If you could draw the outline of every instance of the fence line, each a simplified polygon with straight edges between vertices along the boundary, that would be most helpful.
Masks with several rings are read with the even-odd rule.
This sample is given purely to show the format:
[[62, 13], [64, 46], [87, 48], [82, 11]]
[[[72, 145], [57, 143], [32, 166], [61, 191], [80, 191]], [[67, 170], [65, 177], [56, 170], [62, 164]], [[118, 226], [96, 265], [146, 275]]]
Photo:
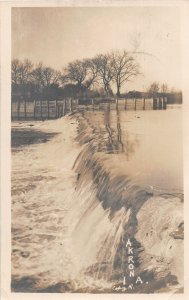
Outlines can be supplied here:
[[93, 109], [116, 109], [133, 110], [166, 109], [167, 107], [167, 97], [160, 97], [158, 98], [136, 98], [112, 99], [108, 101], [104, 101], [93, 98], [88, 100], [87, 105], [80, 103], [78, 99], [71, 99], [73, 98], [58, 100], [44, 100], [24, 101], [19, 100], [11, 102], [11, 118], [16, 120], [23, 119], [25, 120], [30, 119], [38, 120], [49, 119], [54, 119], [59, 118], [64, 116], [68, 113], [75, 112], [79, 111], [85, 107], [88, 109], [92, 108]]

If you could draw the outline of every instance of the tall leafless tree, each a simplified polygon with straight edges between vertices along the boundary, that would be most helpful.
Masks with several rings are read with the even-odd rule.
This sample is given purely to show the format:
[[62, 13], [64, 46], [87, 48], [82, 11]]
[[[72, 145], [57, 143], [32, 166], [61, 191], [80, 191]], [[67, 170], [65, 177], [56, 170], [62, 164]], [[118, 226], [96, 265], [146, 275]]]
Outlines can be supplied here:
[[89, 89], [94, 82], [97, 76], [98, 72], [97, 67], [93, 59], [84, 59], [82, 60], [76, 60], [68, 64], [66, 68], [63, 70], [62, 83], [69, 83], [76, 84], [78, 89], [82, 90], [83, 89]]
[[90, 59], [86, 59], [84, 62], [87, 70], [87, 74], [86, 79], [84, 83], [84, 85], [87, 89], [91, 87], [91, 85], [95, 83], [99, 72], [98, 67], [94, 58]]
[[94, 61], [95, 64], [98, 71], [98, 76], [102, 81], [105, 90], [107, 95], [111, 95], [113, 94], [111, 86], [111, 82], [112, 82], [114, 74], [113, 72], [113, 68], [111, 56], [108, 54], [100, 54], [95, 57], [93, 61]]
[[17, 59], [14, 59], [13, 61], [12, 59], [11, 70], [12, 83], [17, 84], [25, 84], [31, 81], [32, 71], [33, 65], [30, 60], [26, 59], [23, 62]]
[[116, 85], [117, 91], [116, 93], [119, 98], [120, 95], [121, 87], [127, 82], [131, 80], [134, 77], [138, 75], [139, 75], [139, 66], [137, 62], [135, 60], [129, 53], [124, 50], [125, 51], [112, 51], [110, 55], [111, 55], [112, 64], [113, 68], [113, 79]]
[[32, 75], [34, 83], [43, 87], [48, 87], [52, 85], [53, 84], [58, 84], [60, 80], [61, 76], [61, 72], [57, 71], [52, 68], [48, 67], [44, 67], [42, 63], [39, 63], [35, 69], [33, 70]]
[[11, 79], [13, 84], [19, 84], [20, 72], [21, 63], [18, 59], [14, 59], [13, 61], [12, 59], [11, 68]]
[[54, 70], [54, 69], [49, 67], [45, 67], [44, 69], [43, 67], [43, 78], [44, 86], [49, 86], [53, 84], [58, 84], [61, 76], [61, 73], [58, 71]]
[[149, 94], [154, 95], [158, 93], [160, 89], [160, 86], [158, 82], [153, 82], [150, 86], [147, 91], [149, 92], [147, 93], [151, 93]]
[[33, 65], [30, 60], [26, 59], [25, 59], [23, 63], [21, 64], [20, 73], [20, 82], [21, 84], [25, 84], [30, 82], [33, 66]]
[[81, 87], [86, 78], [87, 74], [87, 70], [86, 65], [83, 61], [77, 60], [75, 60], [67, 65], [67, 66], [63, 71], [63, 78], [64, 82], [69, 82], [75, 84], [79, 87]]
[[167, 93], [168, 91], [168, 85], [165, 83], [163, 83], [160, 88], [160, 91], [163, 93]]
[[43, 70], [44, 68], [42, 63], [40, 62], [33, 71], [32, 74], [33, 82], [38, 86], [44, 86], [44, 75]]

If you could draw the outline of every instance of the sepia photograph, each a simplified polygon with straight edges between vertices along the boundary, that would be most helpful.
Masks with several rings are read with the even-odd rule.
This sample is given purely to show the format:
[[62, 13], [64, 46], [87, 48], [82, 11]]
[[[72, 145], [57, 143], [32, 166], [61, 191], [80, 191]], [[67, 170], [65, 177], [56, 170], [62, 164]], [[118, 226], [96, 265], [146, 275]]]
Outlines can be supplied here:
[[184, 294], [184, 174], [183, 151], [183, 99], [181, 29], [181, 6], [146, 6], [124, 5], [76, 6], [72, 5], [32, 7], [18, 5], [11, 8], [11, 92], [10, 107], [11, 137], [11, 270], [10, 288], [12, 293], [146, 294]]

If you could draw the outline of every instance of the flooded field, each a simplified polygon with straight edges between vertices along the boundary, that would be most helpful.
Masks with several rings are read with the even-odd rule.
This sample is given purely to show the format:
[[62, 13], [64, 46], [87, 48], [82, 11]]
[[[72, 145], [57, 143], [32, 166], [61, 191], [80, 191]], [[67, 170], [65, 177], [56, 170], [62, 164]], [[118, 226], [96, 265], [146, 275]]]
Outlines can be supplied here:
[[[54, 121], [13, 124], [12, 181], [12, 290], [16, 292], [79, 292], [102, 293], [132, 293], [183, 292], [183, 185], [182, 162], [182, 110], [180, 106], [159, 111], [147, 110], [129, 111], [112, 109], [108, 104], [97, 110], [93, 106], [73, 115]], [[33, 132], [35, 137], [43, 140], [29, 144], [15, 142], [14, 135], [18, 138], [21, 131], [30, 131], [30, 141]]]

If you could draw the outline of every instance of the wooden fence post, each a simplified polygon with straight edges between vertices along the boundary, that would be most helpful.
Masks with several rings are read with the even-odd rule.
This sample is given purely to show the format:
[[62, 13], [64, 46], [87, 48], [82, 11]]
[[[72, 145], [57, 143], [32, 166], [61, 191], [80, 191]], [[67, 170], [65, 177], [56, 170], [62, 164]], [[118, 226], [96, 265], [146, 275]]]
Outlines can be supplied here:
[[67, 101], [65, 97], [65, 116], [67, 113]]
[[24, 119], [26, 120], [27, 115], [26, 106], [26, 98], [24, 98]]
[[33, 114], [34, 120], [36, 116], [36, 100], [34, 100]]
[[70, 103], [70, 112], [72, 112], [72, 99], [71, 97], [69, 101]]
[[50, 100], [48, 98], [47, 103], [47, 114], [48, 114], [47, 118], [50, 119]]
[[167, 98], [165, 97], [163, 97], [163, 109], [166, 109], [167, 107]]
[[159, 108], [161, 111], [162, 107], [162, 99], [163, 98], [159, 97]]
[[145, 100], [147, 99], [144, 98], [143, 106], [143, 110], [145, 110]]
[[20, 118], [20, 99], [18, 97], [17, 110], [17, 117], [19, 121]]
[[125, 98], [125, 110], [127, 110], [127, 98]]
[[42, 119], [43, 116], [42, 111], [42, 99], [40, 99], [40, 118]]
[[57, 118], [57, 100], [55, 100], [55, 118]]
[[58, 103], [57, 105], [57, 118], [61, 117], [60, 116], [60, 107]]
[[13, 117], [13, 99], [11, 99], [11, 120]]
[[156, 110], [157, 108], [157, 100], [154, 96], [153, 101], [153, 109]]
[[65, 99], [63, 99], [63, 117], [65, 114]]
[[118, 110], [118, 98], [116, 98], [116, 110]]
[[64, 114], [64, 100], [62, 100], [62, 118]]

